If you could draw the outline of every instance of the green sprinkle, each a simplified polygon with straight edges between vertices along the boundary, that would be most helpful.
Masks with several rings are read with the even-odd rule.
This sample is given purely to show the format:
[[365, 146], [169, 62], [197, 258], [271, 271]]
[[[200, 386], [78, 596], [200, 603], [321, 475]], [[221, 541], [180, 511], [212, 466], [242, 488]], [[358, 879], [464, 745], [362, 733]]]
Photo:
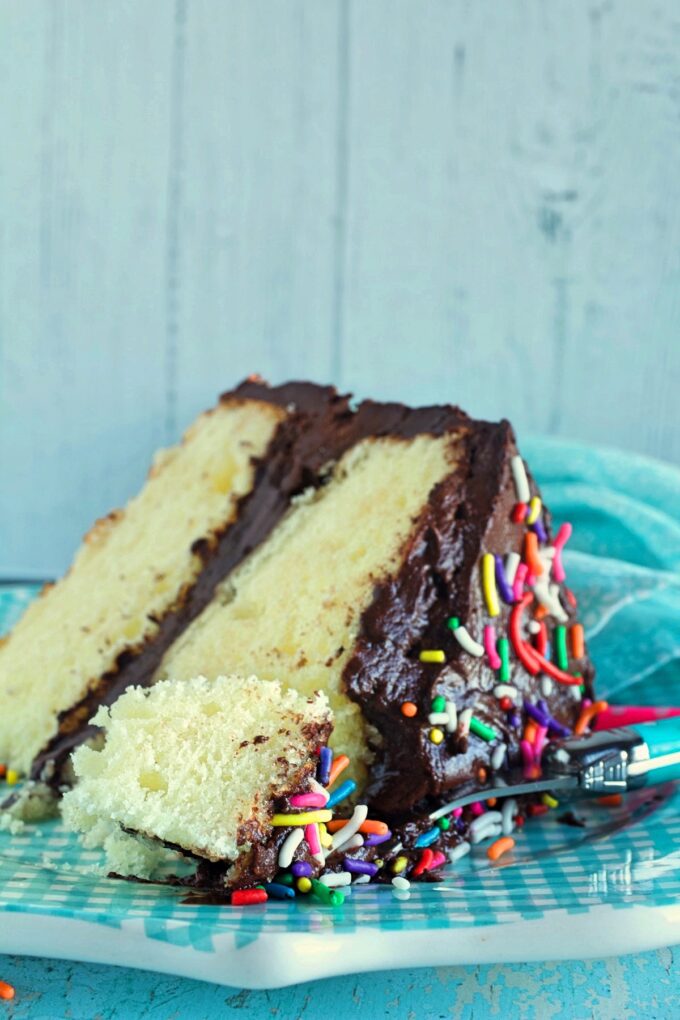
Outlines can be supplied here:
[[509, 653], [509, 642], [507, 638], [499, 638], [497, 642], [497, 648], [498, 654], [501, 660], [501, 664], [499, 672], [499, 681], [503, 683], [509, 682], [510, 678]]
[[329, 901], [331, 906], [339, 906], [343, 904], [345, 900], [345, 893], [338, 889], [334, 889], [330, 893]]
[[562, 625], [557, 625], [555, 629], [554, 639], [555, 643], [556, 659], [558, 667], [563, 670], [568, 669], [568, 658], [566, 634], [566, 627]]
[[445, 831], [449, 830], [450, 826], [450, 820], [446, 817], [441, 817], [437, 822], [438, 827], [441, 831]]
[[431, 712], [436, 713], [441, 713], [445, 711], [446, 707], [446, 702], [444, 696], [436, 696], [431, 703]]
[[276, 876], [276, 882], [289, 886], [292, 886], [294, 883], [294, 876], [289, 872], [285, 872]]
[[450, 617], [447, 623], [448, 627], [453, 631], [459, 628], [460, 624], [460, 619], [457, 617]]
[[498, 735], [494, 729], [473, 716], [470, 721], [470, 731], [486, 741], [491, 741], [498, 738]]
[[311, 879], [312, 892], [318, 899], [327, 904], [333, 903], [331, 897], [333, 892], [324, 884], [315, 879]]

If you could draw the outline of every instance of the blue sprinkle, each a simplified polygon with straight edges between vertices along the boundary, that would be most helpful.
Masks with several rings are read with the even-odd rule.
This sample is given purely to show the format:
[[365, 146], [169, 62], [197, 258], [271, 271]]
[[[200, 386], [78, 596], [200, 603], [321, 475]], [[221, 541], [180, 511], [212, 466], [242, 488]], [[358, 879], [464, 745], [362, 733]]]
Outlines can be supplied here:
[[317, 780], [322, 786], [326, 786], [329, 781], [331, 768], [333, 760], [333, 751], [328, 747], [321, 747], [317, 772]]
[[512, 588], [508, 583], [505, 574], [503, 560], [500, 555], [495, 555], [495, 571], [497, 586], [502, 598], [506, 603], [511, 604], [515, 601]]
[[540, 515], [535, 522], [530, 527], [536, 534], [540, 543], [544, 544], [548, 541], [548, 537]]
[[295, 898], [295, 891], [292, 887], [277, 883], [266, 883], [264, 886], [265, 890], [270, 897], [280, 899], [291, 898]]
[[420, 835], [415, 842], [415, 847], [420, 848], [428, 847], [438, 839], [441, 834], [440, 828], [436, 826]]
[[349, 796], [355, 791], [357, 785], [355, 781], [350, 779], [343, 782], [330, 796], [325, 808], [330, 809]]

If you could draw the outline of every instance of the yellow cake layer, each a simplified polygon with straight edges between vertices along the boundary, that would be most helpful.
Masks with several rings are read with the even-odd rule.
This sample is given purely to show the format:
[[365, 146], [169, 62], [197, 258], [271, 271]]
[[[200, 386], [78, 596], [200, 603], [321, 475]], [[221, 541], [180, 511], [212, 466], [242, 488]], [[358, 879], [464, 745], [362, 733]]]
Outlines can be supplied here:
[[176, 601], [180, 592], [194, 581], [202, 563], [191, 551], [192, 542], [226, 527], [235, 517], [237, 500], [252, 488], [254, 473], [252, 458], [262, 455], [286, 411], [271, 404], [233, 398], [198, 418], [178, 445], [158, 454], [144, 489], [126, 508], [98, 521], [86, 537], [68, 574], [31, 605], [0, 649], [0, 762], [26, 773], [33, 758], [57, 731], [57, 715], [83, 698], [89, 685], [114, 666], [119, 653], [154, 636], [158, 620]]
[[399, 568], [405, 542], [433, 487], [455, 468], [461, 438], [451, 434], [441, 437], [423, 435], [408, 441], [390, 438], [364, 440], [336, 463], [329, 484], [300, 498], [267, 540], [226, 581], [213, 601], [167, 652], [156, 677], [186, 679], [199, 673], [211, 678], [227, 672], [258, 675], [263, 680], [276, 679], [308, 696], [320, 687], [329, 697], [335, 720], [331, 745], [353, 757], [353, 776], [361, 783], [370, 760], [365, 723], [357, 705], [345, 695], [340, 678], [356, 641], [362, 610], [370, 604], [376, 583]]
[[308, 700], [274, 683], [261, 683], [254, 677], [222, 676], [209, 681], [201, 677], [181, 683], [164, 682], [148, 690], [130, 688], [110, 709], [100, 708], [94, 721], [105, 730], [106, 739], [100, 751], [83, 745], [71, 756], [78, 782], [62, 799], [62, 813], [67, 826], [88, 834], [88, 845], [99, 842], [116, 851], [115, 870], [138, 874], [139, 843], [119, 839], [120, 827], [176, 845], [211, 860], [247, 858], [251, 843], [242, 839], [243, 827], [249, 823], [268, 832], [274, 798], [309, 788], [308, 779], [316, 774], [318, 727], [326, 727], [330, 718], [327, 700], [321, 693]]

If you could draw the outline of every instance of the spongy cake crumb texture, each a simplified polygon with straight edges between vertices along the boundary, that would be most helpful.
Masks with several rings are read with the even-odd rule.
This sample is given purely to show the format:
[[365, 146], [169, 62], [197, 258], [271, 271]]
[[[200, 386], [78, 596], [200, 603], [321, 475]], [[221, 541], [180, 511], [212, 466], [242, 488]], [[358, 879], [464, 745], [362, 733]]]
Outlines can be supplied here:
[[[306, 787], [316, 768], [319, 727], [328, 730], [330, 717], [326, 696], [318, 693], [309, 700], [273, 682], [262, 683], [254, 677], [221, 676], [211, 681], [199, 676], [183, 683], [163, 682], [150, 689], [131, 688], [110, 709], [100, 708], [94, 722], [106, 730], [106, 740], [101, 751], [83, 745], [72, 755], [78, 783], [63, 799], [63, 817], [69, 827], [88, 834], [88, 845], [105, 844], [119, 853], [122, 841], [109, 838], [123, 827], [184, 848], [210, 860], [234, 860], [248, 852], [249, 841], [239, 843], [239, 831], [246, 822], [265, 828], [270, 820], [273, 798]], [[129, 862], [128, 874], [148, 871], [147, 862]], [[122, 852], [114, 870], [126, 869]], [[143, 846], [132, 852], [143, 854]]]

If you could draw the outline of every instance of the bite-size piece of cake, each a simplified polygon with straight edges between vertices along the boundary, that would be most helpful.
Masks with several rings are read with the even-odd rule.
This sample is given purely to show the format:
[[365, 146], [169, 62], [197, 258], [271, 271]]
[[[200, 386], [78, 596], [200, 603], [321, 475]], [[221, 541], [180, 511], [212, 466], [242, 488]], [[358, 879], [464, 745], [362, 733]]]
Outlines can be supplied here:
[[84, 835], [85, 845], [105, 847], [108, 871], [148, 878], [172, 848], [208, 867], [218, 862], [222, 885], [238, 885], [240, 876], [247, 875], [249, 880], [271, 880], [277, 868], [276, 832], [270, 823], [280, 805], [312, 793], [320, 746], [325, 746], [332, 726], [326, 697], [319, 693], [308, 699], [273, 682], [260, 682], [254, 677], [221, 676], [210, 681], [198, 676], [183, 683], [162, 682], [150, 689], [130, 688], [111, 708], [101, 707], [93, 721], [104, 734], [99, 747], [81, 746], [72, 755], [77, 783], [61, 801], [65, 824]]

